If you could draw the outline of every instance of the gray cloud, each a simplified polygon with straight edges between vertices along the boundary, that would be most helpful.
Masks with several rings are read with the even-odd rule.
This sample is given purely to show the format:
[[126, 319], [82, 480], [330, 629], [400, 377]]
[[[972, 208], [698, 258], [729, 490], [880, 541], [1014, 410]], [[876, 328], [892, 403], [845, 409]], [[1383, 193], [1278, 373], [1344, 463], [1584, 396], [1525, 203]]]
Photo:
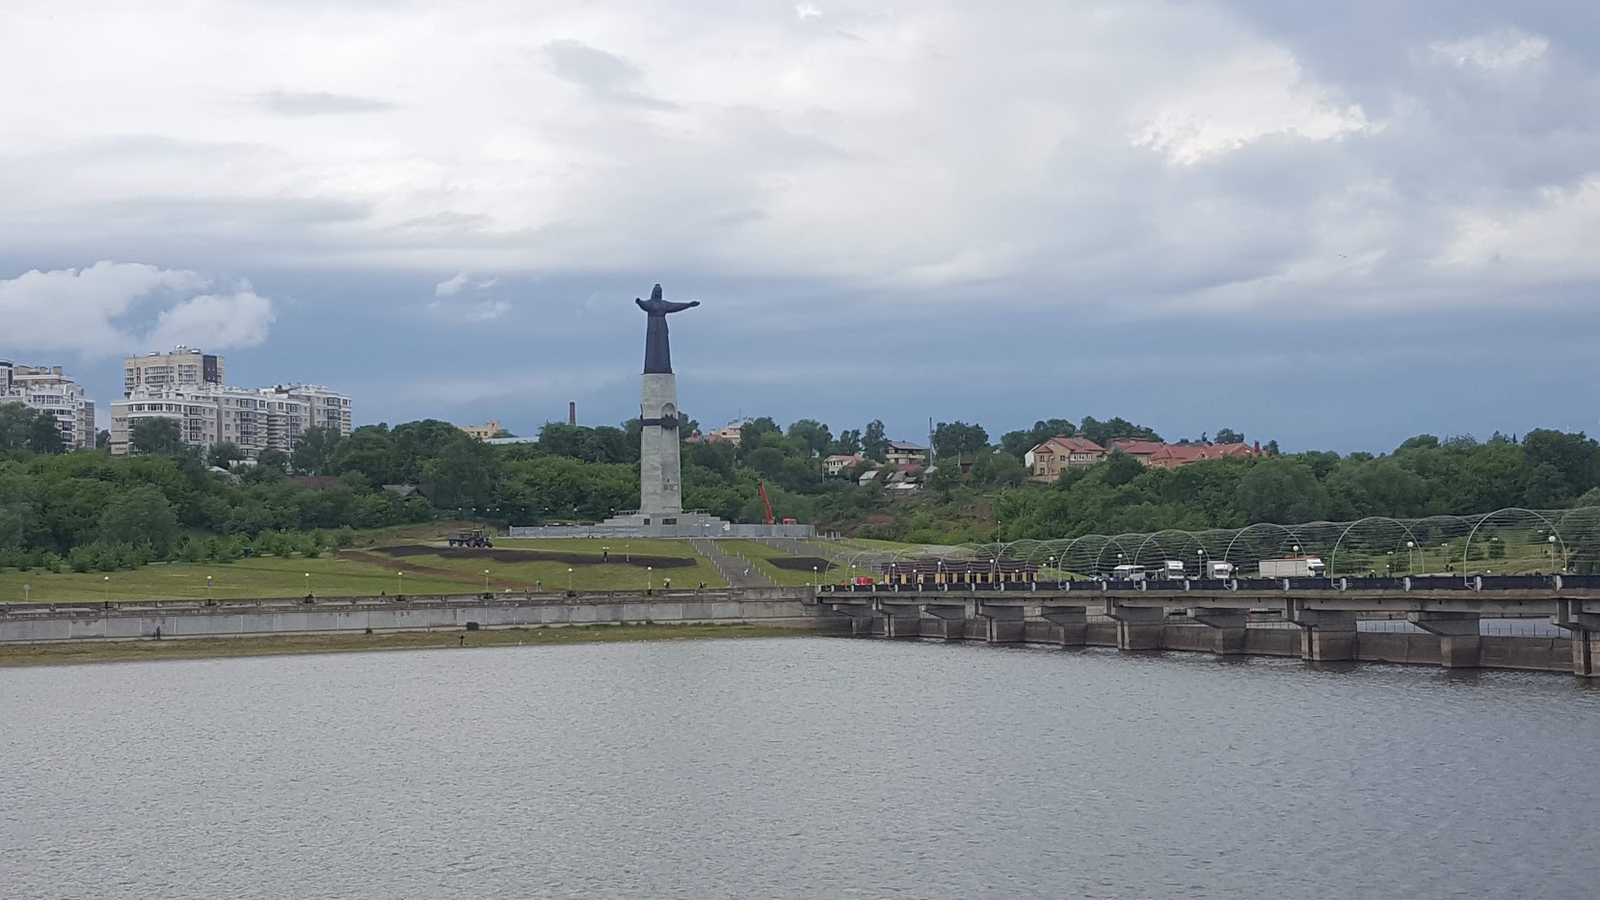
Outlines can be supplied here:
[[263, 110], [276, 115], [292, 117], [357, 114], [387, 111], [396, 108], [395, 104], [386, 101], [365, 97], [325, 92], [304, 92], [272, 91], [257, 96], [254, 101]]
[[661, 110], [676, 109], [677, 105], [648, 95], [639, 89], [643, 79], [641, 70], [625, 58], [595, 48], [576, 40], [564, 39], [546, 43], [542, 49], [554, 75], [583, 88], [595, 99], [617, 105]]

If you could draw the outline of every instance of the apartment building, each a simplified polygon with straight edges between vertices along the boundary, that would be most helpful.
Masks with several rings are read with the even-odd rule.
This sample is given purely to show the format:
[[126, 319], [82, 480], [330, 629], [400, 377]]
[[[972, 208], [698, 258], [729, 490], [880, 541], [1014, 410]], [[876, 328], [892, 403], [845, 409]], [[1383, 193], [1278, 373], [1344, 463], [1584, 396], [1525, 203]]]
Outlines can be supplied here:
[[252, 460], [267, 448], [291, 452], [306, 430], [313, 427], [330, 428], [347, 437], [353, 428], [351, 398], [324, 386], [304, 384], [277, 385], [269, 388], [228, 387], [222, 380], [225, 366], [224, 358], [181, 347], [169, 353], [126, 358], [125, 362], [126, 397], [111, 404], [110, 448], [113, 454], [128, 453], [133, 428], [142, 418], [159, 417], [177, 420], [184, 443], [207, 448], [219, 443], [234, 443]]
[[484, 425], [463, 425], [457, 427], [471, 437], [477, 440], [484, 441], [494, 439], [497, 434], [503, 430], [500, 420], [490, 418]]
[[137, 390], [142, 389], [153, 392], [210, 385], [221, 386], [225, 384], [225, 362], [223, 357], [182, 346], [167, 352], [154, 352], [141, 356], [126, 357], [124, 361], [125, 376], [124, 397], [130, 397]]
[[17, 365], [9, 360], [0, 360], [0, 403], [20, 403], [38, 412], [53, 415], [61, 432], [64, 445], [71, 449], [94, 448], [96, 444], [96, 417], [95, 404], [71, 378], [64, 375], [61, 366], [38, 367]]

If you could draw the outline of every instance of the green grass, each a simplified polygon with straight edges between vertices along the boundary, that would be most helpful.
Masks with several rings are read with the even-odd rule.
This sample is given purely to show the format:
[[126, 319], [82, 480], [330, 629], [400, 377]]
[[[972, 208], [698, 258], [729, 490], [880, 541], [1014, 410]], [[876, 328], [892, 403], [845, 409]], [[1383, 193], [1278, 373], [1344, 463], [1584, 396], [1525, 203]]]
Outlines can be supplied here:
[[[524, 591], [541, 582], [544, 590], [566, 590], [570, 566], [572, 589], [583, 591], [660, 589], [669, 577], [674, 588], [693, 588], [703, 581], [711, 588], [727, 585], [709, 562], [695, 553], [688, 541], [658, 540], [632, 542], [627, 551], [614, 546], [610, 562], [601, 564], [603, 541], [498, 541], [496, 549], [543, 549], [593, 556], [584, 562], [535, 561], [507, 563], [493, 558], [454, 559], [431, 555], [388, 558], [377, 548], [315, 558], [254, 557], [229, 563], [158, 563], [130, 571], [84, 573], [0, 570], [0, 602], [22, 602], [25, 598], [40, 603], [88, 603], [166, 599], [227, 599], [302, 597], [308, 590], [321, 598], [402, 593], [407, 595], [476, 593], [484, 590], [484, 569], [489, 570], [489, 589], [495, 592]], [[646, 570], [644, 566], [627, 564], [630, 553], [695, 559], [695, 567]], [[426, 535], [413, 532], [409, 535], [420, 542]]]
[[545, 550], [568, 553], [591, 554], [599, 558], [609, 546], [611, 558], [625, 559], [633, 555], [680, 557], [697, 556], [688, 539], [638, 539], [616, 540], [594, 538], [552, 539], [512, 539], [500, 537], [490, 537], [496, 548]]
[[365, 652], [386, 650], [453, 649], [496, 646], [683, 639], [804, 636], [815, 633], [808, 629], [739, 624], [653, 624], [649, 625], [607, 625], [495, 629], [467, 632], [457, 629], [447, 630], [307, 635], [291, 635], [127, 641], [80, 641], [54, 644], [0, 645], [0, 668], [12, 666], [271, 655], [328, 652]]
[[[794, 554], [755, 541], [741, 540], [718, 541], [718, 547], [726, 553], [744, 557], [776, 584], [782, 586], [802, 586], [819, 582], [830, 583], [846, 580], [847, 574], [836, 562], [831, 570], [814, 573], [809, 569], [803, 571], [781, 568], [770, 563], [773, 559], [796, 558]], [[819, 551], [814, 556], [826, 560], [826, 555]]]

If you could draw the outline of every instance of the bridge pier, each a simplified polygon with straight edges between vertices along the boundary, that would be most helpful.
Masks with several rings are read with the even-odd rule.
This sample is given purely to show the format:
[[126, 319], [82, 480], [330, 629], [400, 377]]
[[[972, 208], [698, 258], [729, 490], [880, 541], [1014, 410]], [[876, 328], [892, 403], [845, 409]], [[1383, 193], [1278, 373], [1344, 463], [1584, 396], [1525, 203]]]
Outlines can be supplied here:
[[892, 639], [916, 639], [921, 637], [922, 602], [918, 600], [902, 600], [898, 598], [892, 600], [885, 599], [879, 603], [879, 611], [885, 619], [885, 637]]
[[1347, 612], [1304, 609], [1300, 602], [1290, 600], [1287, 604], [1285, 618], [1301, 627], [1301, 658], [1306, 661], [1318, 662], [1355, 660], [1357, 654], [1357, 634], [1355, 613]]
[[965, 603], [953, 604], [942, 604], [930, 603], [924, 607], [924, 611], [939, 623], [939, 637], [947, 641], [961, 640], [965, 638], [967, 615], [967, 607]]
[[1024, 640], [1025, 632], [1024, 609], [1020, 604], [1012, 605], [1001, 605], [979, 602], [975, 613], [986, 621], [986, 642], [991, 643], [1019, 643]]
[[1200, 609], [1194, 612], [1191, 618], [1212, 630], [1214, 634], [1213, 652], [1218, 655], [1238, 655], [1246, 653], [1247, 625], [1247, 617], [1245, 612], [1241, 610]]
[[1441, 665], [1450, 668], [1478, 668], [1481, 660], [1481, 629], [1478, 615], [1469, 613], [1442, 612], [1409, 613], [1408, 620], [1429, 633], [1439, 636]]
[[1560, 599], [1557, 602], [1557, 612], [1551, 619], [1552, 623], [1568, 631], [1571, 637], [1573, 668], [1574, 674], [1581, 677], [1600, 677], [1600, 602]]
[[1087, 609], [1083, 606], [1063, 606], [1047, 604], [1041, 606], [1041, 618], [1059, 629], [1059, 641], [1061, 647], [1081, 647], [1087, 644]]
[[1163, 646], [1166, 612], [1163, 607], [1136, 607], [1124, 606], [1119, 602], [1112, 602], [1107, 613], [1117, 624], [1117, 645], [1119, 650], [1127, 651], [1161, 650]]

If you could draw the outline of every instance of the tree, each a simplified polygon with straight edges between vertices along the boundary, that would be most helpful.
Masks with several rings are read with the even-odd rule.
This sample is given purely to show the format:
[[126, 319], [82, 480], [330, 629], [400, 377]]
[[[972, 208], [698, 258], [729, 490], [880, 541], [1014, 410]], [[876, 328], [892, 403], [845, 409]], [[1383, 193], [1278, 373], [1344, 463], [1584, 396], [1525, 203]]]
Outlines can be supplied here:
[[1216, 431], [1214, 441], [1220, 444], [1232, 444], [1243, 443], [1245, 439], [1244, 434], [1229, 428], [1221, 428]]
[[225, 469], [230, 468], [236, 462], [246, 458], [245, 454], [234, 442], [222, 442], [212, 446], [207, 457], [210, 465]]
[[1057, 435], [1070, 436], [1076, 433], [1078, 426], [1072, 421], [1061, 417], [1037, 421], [1031, 429], [1008, 432], [1001, 437], [1000, 449], [1021, 462], [1025, 457], [1026, 453], [1046, 440]]
[[166, 558], [177, 545], [181, 534], [177, 516], [170, 502], [157, 488], [150, 486], [139, 486], [120, 494], [107, 504], [99, 519], [99, 539], [108, 544], [150, 544], [158, 557]]
[[1079, 425], [1079, 432], [1088, 439], [1103, 446], [1107, 445], [1113, 438], [1121, 437], [1154, 441], [1161, 441], [1160, 436], [1152, 429], [1135, 424], [1118, 416], [1105, 422], [1101, 422], [1091, 417], [1085, 417]]
[[186, 446], [182, 438], [180, 426], [177, 420], [165, 417], [146, 417], [134, 422], [130, 430], [130, 448], [132, 452], [176, 456], [184, 453]]
[[862, 452], [869, 458], [881, 461], [885, 458], [889, 443], [887, 438], [884, 424], [879, 420], [874, 420], [866, 426], [862, 442]]
[[305, 430], [301, 435], [292, 452], [291, 459], [294, 471], [301, 474], [314, 475], [329, 474], [328, 468], [343, 438], [338, 429], [325, 426], [315, 426]]
[[840, 433], [830, 449], [833, 454], [842, 455], [855, 455], [862, 452], [862, 432], [858, 429], [849, 429]]
[[101, 449], [107, 447], [110, 440], [110, 431], [102, 429], [96, 432], [95, 443], [95, 449]]
[[832, 436], [827, 425], [812, 419], [801, 419], [792, 424], [789, 428], [787, 436], [790, 441], [810, 455], [819, 456], [827, 452], [832, 441]]
[[777, 476], [783, 471], [785, 458], [780, 450], [770, 447], [761, 447], [751, 452], [746, 459], [746, 464], [765, 478], [773, 478]]
[[67, 449], [54, 414], [43, 411], [35, 416], [29, 428], [28, 448], [31, 452], [45, 454], [63, 453]]
[[980, 425], [971, 425], [957, 421], [950, 423], [938, 423], [934, 431], [933, 440], [936, 451], [941, 455], [947, 456], [973, 453], [988, 446], [988, 434]]
[[290, 462], [290, 456], [283, 451], [273, 448], [269, 448], [259, 452], [257, 460], [257, 468], [265, 472], [287, 473]]

